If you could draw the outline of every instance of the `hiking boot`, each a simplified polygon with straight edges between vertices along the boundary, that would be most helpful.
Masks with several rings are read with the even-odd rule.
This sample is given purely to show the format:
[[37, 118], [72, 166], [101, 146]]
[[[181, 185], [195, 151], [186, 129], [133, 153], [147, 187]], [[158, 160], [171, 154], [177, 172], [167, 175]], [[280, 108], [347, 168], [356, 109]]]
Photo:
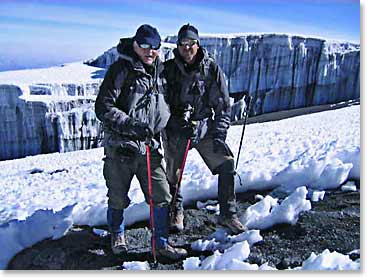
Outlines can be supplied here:
[[162, 258], [166, 258], [172, 261], [176, 261], [181, 260], [187, 257], [188, 254], [186, 250], [182, 248], [175, 248], [168, 244], [166, 244], [164, 248], [158, 248], [157, 251], [157, 257]]
[[184, 222], [183, 224], [184, 219], [184, 215], [183, 210], [179, 210], [181, 209], [174, 211], [172, 216], [170, 219], [170, 224], [169, 228], [171, 233], [176, 233], [180, 232], [184, 230]]
[[127, 247], [125, 239], [124, 233], [111, 233], [111, 246], [112, 252], [116, 255], [127, 252]]
[[219, 216], [218, 219], [218, 224], [224, 227], [225, 227], [229, 228], [232, 233], [236, 235], [246, 231], [249, 230], [241, 223], [236, 215], [232, 216]]

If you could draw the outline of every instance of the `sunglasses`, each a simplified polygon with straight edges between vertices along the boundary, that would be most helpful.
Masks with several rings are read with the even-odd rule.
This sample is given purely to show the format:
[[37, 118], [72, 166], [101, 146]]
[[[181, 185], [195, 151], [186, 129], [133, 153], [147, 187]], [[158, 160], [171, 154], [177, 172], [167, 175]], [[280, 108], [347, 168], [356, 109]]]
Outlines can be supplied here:
[[191, 48], [192, 47], [199, 42], [196, 40], [190, 40], [188, 41], [179, 41], [178, 44], [180, 46], [188, 47], [187, 46]]
[[144, 43], [140, 44], [138, 42], [138, 46], [143, 49], [147, 49], [158, 50], [160, 47], [160, 45], [156, 46], [158, 47], [153, 47], [152, 45]]

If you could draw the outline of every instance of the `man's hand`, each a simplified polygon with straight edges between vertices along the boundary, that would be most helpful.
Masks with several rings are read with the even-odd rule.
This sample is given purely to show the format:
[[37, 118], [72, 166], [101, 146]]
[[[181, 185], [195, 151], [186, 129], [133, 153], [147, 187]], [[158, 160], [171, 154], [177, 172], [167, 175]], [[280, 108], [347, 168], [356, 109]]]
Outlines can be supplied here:
[[180, 124], [180, 131], [181, 133], [185, 138], [193, 140], [196, 139], [197, 134], [197, 130], [195, 125], [191, 123], [184, 120], [182, 120]]
[[186, 125], [181, 128], [181, 129], [183, 136], [188, 139], [192, 139], [191, 140], [195, 138], [197, 133], [196, 128], [194, 126], [190, 125]]
[[143, 123], [137, 120], [133, 120], [133, 118], [129, 123], [130, 127], [129, 130], [130, 136], [134, 139], [141, 141], [145, 141], [148, 137], [149, 138], [153, 137], [153, 134], [147, 123]]

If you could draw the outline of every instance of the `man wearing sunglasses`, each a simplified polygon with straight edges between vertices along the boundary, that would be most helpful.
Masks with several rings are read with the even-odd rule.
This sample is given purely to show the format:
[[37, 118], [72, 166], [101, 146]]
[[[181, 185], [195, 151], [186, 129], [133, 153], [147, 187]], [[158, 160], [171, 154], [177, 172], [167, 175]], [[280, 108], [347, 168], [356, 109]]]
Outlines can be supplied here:
[[151, 219], [155, 226], [155, 236], [151, 239], [155, 241], [157, 258], [162, 256], [171, 260], [180, 260], [187, 256], [186, 250], [172, 247], [168, 242], [168, 215], [171, 198], [168, 184], [163, 166], [163, 157], [160, 151], [160, 131], [165, 127], [170, 115], [169, 109], [164, 97], [165, 91], [163, 87], [163, 65], [158, 56], [161, 40], [158, 30], [149, 25], [141, 25], [133, 38], [122, 38], [117, 47], [119, 59], [110, 66], [101, 85], [95, 104], [95, 109], [98, 119], [102, 121], [104, 128], [104, 148], [105, 152], [103, 173], [108, 190], [107, 195], [108, 199], [107, 220], [109, 229], [111, 233], [111, 248], [114, 254], [120, 254], [126, 252], [128, 248], [125, 240], [123, 215], [124, 211], [130, 204], [128, 193], [133, 177], [137, 177], [147, 202], [149, 202], [148, 176], [146, 154], [146, 142], [150, 145], [150, 155], [153, 207], [154, 215]]
[[191, 148], [196, 148], [206, 164], [214, 175], [218, 173], [218, 198], [220, 206], [220, 213], [217, 223], [230, 229], [232, 233], [238, 234], [246, 230], [239, 220], [236, 214], [237, 210], [235, 201], [234, 180], [234, 160], [232, 152], [226, 142], [227, 131], [230, 125], [230, 105], [228, 89], [221, 69], [201, 46], [198, 31], [194, 26], [188, 24], [181, 27], [178, 33], [177, 47], [174, 51], [175, 58], [165, 62], [165, 75], [167, 79], [167, 99], [170, 106], [171, 116], [163, 133], [163, 143], [167, 168], [167, 177], [170, 184], [171, 194], [176, 196], [176, 201], [171, 204], [171, 217], [170, 228], [173, 232], [183, 231], [183, 199], [178, 185], [180, 172], [185, 155], [185, 151], [189, 140]]

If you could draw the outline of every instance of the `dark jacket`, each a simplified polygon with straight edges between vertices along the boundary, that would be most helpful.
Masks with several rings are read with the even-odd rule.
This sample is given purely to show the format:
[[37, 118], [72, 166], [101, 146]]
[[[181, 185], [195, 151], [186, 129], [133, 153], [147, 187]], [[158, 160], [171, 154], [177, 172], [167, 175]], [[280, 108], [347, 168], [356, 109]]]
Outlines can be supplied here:
[[143, 141], [139, 141], [133, 140], [129, 134], [129, 128], [131, 128], [131, 119], [136, 119], [144, 123], [148, 123], [156, 138], [158, 140], [160, 131], [165, 127], [170, 115], [168, 106], [165, 100], [165, 80], [162, 76], [163, 72], [163, 66], [158, 56], [153, 66], [144, 65], [138, 58], [133, 49], [132, 43], [132, 39], [121, 39], [117, 49], [120, 56], [118, 60], [110, 66], [101, 85], [95, 104], [95, 110], [97, 118], [103, 122], [104, 128], [104, 146], [115, 147], [123, 147], [127, 144], [136, 148], [141, 154], [145, 154], [145, 146]]
[[174, 50], [175, 58], [165, 62], [165, 75], [167, 79], [167, 101], [170, 106], [171, 116], [166, 128], [166, 137], [179, 135], [181, 133], [177, 129], [184, 108], [190, 105], [193, 109], [190, 119], [196, 123], [199, 138], [210, 137], [226, 137], [227, 131], [230, 125], [230, 103], [228, 90], [224, 76], [221, 69], [209, 55], [204, 48], [199, 47], [196, 62], [192, 66], [185, 64], [177, 49]]

